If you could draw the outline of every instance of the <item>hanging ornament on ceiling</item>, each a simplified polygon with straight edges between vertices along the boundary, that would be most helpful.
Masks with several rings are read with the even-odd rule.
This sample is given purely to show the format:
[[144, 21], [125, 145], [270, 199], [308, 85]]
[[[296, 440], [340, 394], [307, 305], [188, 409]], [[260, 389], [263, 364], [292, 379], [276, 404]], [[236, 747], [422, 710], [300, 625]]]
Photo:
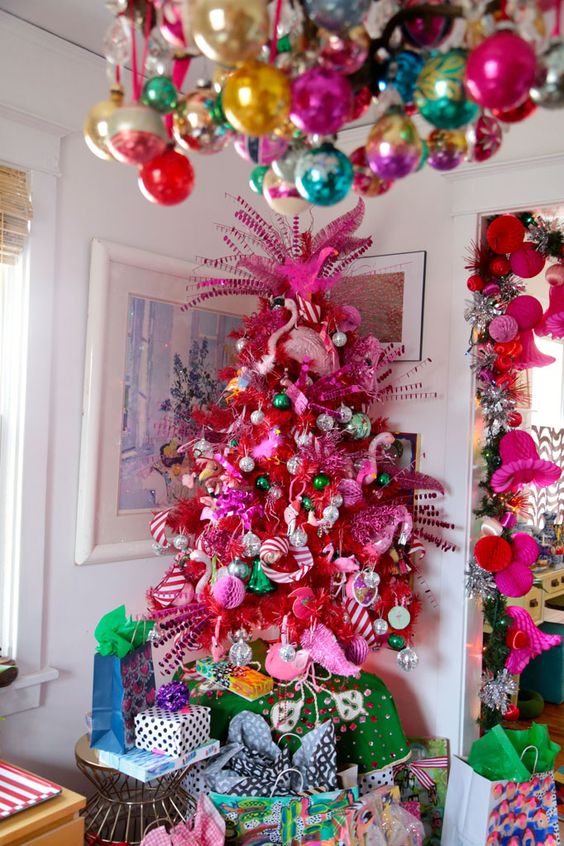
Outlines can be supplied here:
[[175, 205], [185, 200], [193, 190], [194, 182], [194, 169], [186, 156], [170, 147], [163, 153], [153, 158], [141, 166], [139, 172], [139, 187], [144, 196], [150, 201], [165, 206]]
[[83, 130], [85, 140], [90, 150], [101, 159], [111, 160], [113, 156], [108, 145], [108, 121], [113, 112], [123, 104], [124, 91], [118, 84], [111, 87], [109, 98], [99, 102], [92, 107], [85, 118]]
[[369, 166], [377, 176], [384, 180], [394, 180], [405, 177], [415, 170], [421, 157], [422, 151], [421, 139], [412, 120], [402, 112], [399, 107], [392, 107], [384, 116], [379, 119], [370, 132], [366, 146], [366, 153]]
[[536, 58], [533, 46], [509, 29], [500, 29], [485, 40], [469, 54], [466, 70], [466, 85], [471, 96], [482, 108], [505, 110], [511, 109], [521, 104], [526, 98], [535, 78], [536, 68]]
[[477, 117], [479, 110], [477, 104], [468, 98], [464, 84], [464, 77], [466, 66], [466, 53], [458, 48], [445, 53], [431, 56], [424, 65], [417, 79], [414, 91], [414, 100], [422, 116], [435, 127], [443, 129], [456, 129], [465, 126]]
[[530, 92], [532, 100], [541, 107], [549, 109], [555, 109], [564, 107], [564, 45], [561, 39], [555, 38], [546, 52], [539, 58], [533, 84]]
[[[453, 25], [453, 18], [436, 15], [422, 15], [421, 16], [409, 17], [402, 24], [401, 29], [404, 36], [407, 41], [417, 47], [429, 49], [438, 47], [450, 35]], [[411, 10], [423, 4], [423, 0], [407, 0], [403, 7]], [[430, 0], [430, 5], [441, 5], [446, 0]]]
[[263, 0], [200, 0], [189, 5], [189, 20], [194, 41], [205, 57], [224, 65], [232, 66], [258, 57], [269, 36], [269, 21], [267, 5]]
[[123, 163], [135, 165], [141, 165], [164, 153], [168, 142], [168, 137], [162, 121], [157, 112], [146, 106], [139, 104], [132, 104], [117, 108], [109, 115], [107, 130], [107, 145], [114, 158]]

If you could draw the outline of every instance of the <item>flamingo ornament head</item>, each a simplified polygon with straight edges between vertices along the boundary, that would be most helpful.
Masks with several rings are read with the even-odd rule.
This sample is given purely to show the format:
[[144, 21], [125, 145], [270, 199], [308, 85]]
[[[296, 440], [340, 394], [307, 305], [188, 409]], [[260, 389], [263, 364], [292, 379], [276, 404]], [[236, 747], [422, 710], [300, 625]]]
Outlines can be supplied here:
[[331, 276], [321, 277], [319, 273], [327, 258], [338, 256], [338, 251], [332, 247], [325, 247], [313, 258], [308, 261], [296, 261], [290, 257], [286, 257], [283, 263], [277, 268], [286, 279], [294, 296], [299, 295], [305, 299], [310, 299], [312, 294], [322, 291], [326, 291], [340, 280], [342, 274], [338, 273]]

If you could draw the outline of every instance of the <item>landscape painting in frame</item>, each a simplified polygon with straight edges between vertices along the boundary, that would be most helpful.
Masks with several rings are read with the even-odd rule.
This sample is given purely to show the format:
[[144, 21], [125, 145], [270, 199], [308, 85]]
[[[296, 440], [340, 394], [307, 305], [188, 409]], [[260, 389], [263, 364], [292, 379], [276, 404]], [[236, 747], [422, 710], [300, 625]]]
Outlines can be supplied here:
[[382, 343], [404, 348], [397, 360], [418, 361], [422, 356], [423, 304], [426, 256], [425, 250], [362, 258], [358, 263], [357, 283], [352, 291], [346, 286], [335, 285], [331, 290], [331, 297], [335, 302], [353, 305], [360, 311], [362, 317], [361, 332], [376, 336]]
[[202, 309], [183, 310], [176, 304], [131, 294], [128, 303], [128, 318], [123, 398], [118, 496], [119, 513], [166, 507], [187, 491], [182, 485], [182, 475], [186, 471], [184, 453], [178, 451], [184, 442], [199, 435], [200, 429], [192, 418], [192, 411], [217, 402], [225, 386], [217, 377], [217, 372], [234, 363], [235, 345], [230, 333], [240, 325], [241, 317]]

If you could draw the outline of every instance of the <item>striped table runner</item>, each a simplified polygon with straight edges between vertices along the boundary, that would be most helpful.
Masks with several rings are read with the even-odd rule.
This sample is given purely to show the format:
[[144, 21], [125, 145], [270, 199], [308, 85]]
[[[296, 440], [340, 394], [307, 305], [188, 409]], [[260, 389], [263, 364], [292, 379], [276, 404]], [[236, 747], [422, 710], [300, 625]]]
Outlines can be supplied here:
[[0, 760], [0, 819], [3, 819], [62, 793], [62, 788], [51, 782], [29, 773], [5, 761]]

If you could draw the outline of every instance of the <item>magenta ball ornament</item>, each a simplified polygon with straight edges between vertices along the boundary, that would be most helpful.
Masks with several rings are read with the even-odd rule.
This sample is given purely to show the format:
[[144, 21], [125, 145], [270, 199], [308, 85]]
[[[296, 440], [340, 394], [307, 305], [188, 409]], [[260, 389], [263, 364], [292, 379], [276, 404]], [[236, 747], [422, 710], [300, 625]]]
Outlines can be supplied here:
[[554, 286], [559, 286], [564, 285], [564, 264], [557, 263], [552, 265], [546, 270], [545, 275], [546, 280], [549, 285]]
[[532, 242], [525, 242], [522, 246], [510, 255], [511, 270], [515, 275], [525, 279], [533, 278], [541, 272], [545, 264], [545, 258], [536, 248]]
[[217, 580], [212, 589], [212, 593], [215, 600], [221, 607], [229, 610], [238, 607], [243, 601], [245, 597], [245, 586], [241, 579], [228, 574]]
[[404, 177], [416, 170], [422, 155], [422, 143], [414, 123], [399, 107], [392, 107], [381, 117], [371, 129], [365, 148], [369, 166], [377, 176], [384, 180], [396, 180]]
[[334, 71], [320, 67], [312, 67], [292, 82], [292, 98], [290, 112], [290, 118], [297, 127], [309, 134], [330, 135], [338, 131], [351, 116], [353, 105], [353, 90], [347, 79]]
[[[401, 27], [404, 37], [410, 44], [428, 49], [437, 47], [448, 37], [453, 27], [453, 18], [438, 16], [421, 15], [405, 20]], [[407, 0], [403, 7], [410, 9], [422, 4], [425, 0]], [[431, 5], [443, 4], [445, 0], [431, 0]]]
[[345, 655], [348, 660], [355, 665], [360, 666], [366, 661], [369, 653], [369, 648], [366, 639], [359, 634], [355, 634], [350, 642], [345, 646]]
[[244, 160], [261, 165], [269, 165], [275, 160], [283, 156], [288, 147], [288, 141], [283, 138], [269, 135], [258, 137], [240, 134], [235, 137], [234, 146], [235, 150]]
[[483, 108], [502, 110], [512, 109], [525, 100], [535, 79], [537, 62], [535, 52], [532, 45], [510, 30], [502, 29], [487, 38], [469, 54], [466, 69], [466, 85], [471, 97]]

